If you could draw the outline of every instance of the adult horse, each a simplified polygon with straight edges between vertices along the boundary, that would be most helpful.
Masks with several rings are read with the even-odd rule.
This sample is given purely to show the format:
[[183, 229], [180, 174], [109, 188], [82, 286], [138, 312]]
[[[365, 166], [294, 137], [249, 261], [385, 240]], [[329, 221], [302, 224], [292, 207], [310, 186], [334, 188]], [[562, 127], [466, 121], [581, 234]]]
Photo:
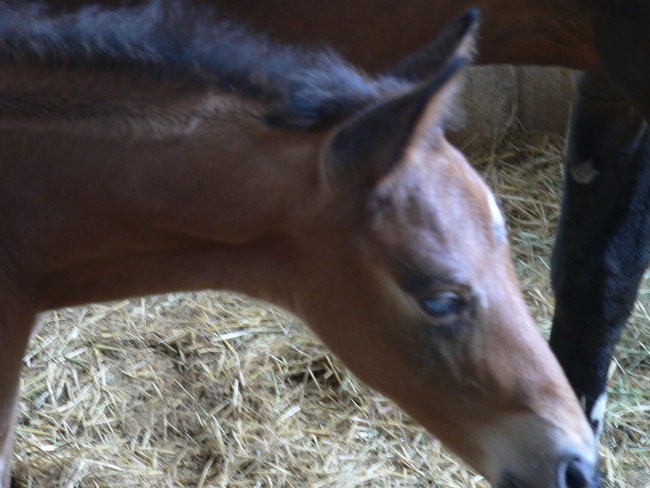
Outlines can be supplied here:
[[[646, 120], [650, 119], [650, 2], [638, 0], [332, 0], [325, 3], [316, 0], [205, 0], [221, 12], [286, 41], [328, 44], [368, 70], [380, 70], [394, 65], [399, 58], [425, 44], [447, 21], [469, 7], [480, 7], [484, 17], [478, 62], [553, 65], [585, 70], [576, 92], [567, 156], [564, 199], [552, 264], [552, 282], [557, 300], [550, 343], [578, 396], [596, 433], [600, 433], [605, 406], [607, 375], [615, 344], [631, 311], [644, 270], [648, 264], [650, 245], [650, 134]], [[75, 0], [59, 2], [70, 5], [85, 3]]]
[[[374, 72], [394, 65], [399, 58], [423, 46], [452, 18], [469, 7], [480, 7], [484, 17], [478, 63], [499, 63], [557, 65], [586, 71], [578, 84], [568, 145], [564, 199], [552, 264], [552, 283], [557, 300], [550, 343], [597, 433], [601, 431], [606, 397], [607, 374], [615, 345], [631, 311], [650, 253], [650, 137], [647, 123], [650, 113], [650, 5], [646, 0], [333, 0], [198, 0], [213, 5], [221, 12], [285, 41], [330, 45], [355, 63]], [[59, 6], [76, 7], [96, 0], [55, 0]], [[109, 4], [122, 4], [123, 0], [99, 0]]]
[[300, 315], [361, 379], [393, 399], [470, 464], [501, 488], [588, 488], [595, 486], [596, 462], [595, 438], [560, 367], [527, 313], [512, 270], [503, 219], [491, 193], [464, 158], [444, 137], [444, 120], [451, 114], [458, 76], [470, 58], [477, 16], [472, 10], [449, 26], [439, 40], [380, 77], [370, 78], [333, 54], [283, 48], [182, 2], [153, 2], [140, 7], [109, 10], [90, 8], [62, 15], [31, 2], [0, 2], [0, 268], [0, 331], [3, 340], [0, 366], [0, 488], [9, 487], [11, 443], [21, 360], [38, 311], [94, 301], [175, 290], [229, 288], [271, 301]]

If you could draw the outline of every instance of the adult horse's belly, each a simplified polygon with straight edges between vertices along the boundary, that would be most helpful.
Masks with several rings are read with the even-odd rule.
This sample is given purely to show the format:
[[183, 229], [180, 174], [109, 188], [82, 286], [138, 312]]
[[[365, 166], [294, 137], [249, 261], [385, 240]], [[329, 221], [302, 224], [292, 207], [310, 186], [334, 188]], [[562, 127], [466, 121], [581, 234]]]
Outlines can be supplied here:
[[469, 8], [477, 7], [483, 10], [484, 23], [481, 32], [479, 59], [480, 63], [502, 63], [558, 65], [582, 69], [592, 69], [598, 66], [592, 39], [591, 13], [583, 0], [527, 0], [330, 0], [326, 2], [314, 0], [201, 0], [215, 6], [222, 12], [244, 21], [257, 30], [266, 30], [287, 42], [325, 42], [344, 54], [348, 59], [369, 69], [382, 69], [430, 41], [450, 19]]
[[[494, 63], [556, 65], [581, 69], [594, 69], [599, 66], [593, 46], [591, 1], [584, 0], [327, 0], [192, 0], [197, 3], [212, 4], [220, 14], [230, 16], [258, 31], [266, 31], [282, 42], [324, 44], [331, 46], [352, 62], [370, 70], [385, 69], [404, 56], [430, 42], [449, 20], [468, 8], [475, 7], [482, 9], [484, 20], [481, 32], [479, 63]], [[54, 4], [70, 7], [93, 3], [122, 5], [123, 0], [49, 0]], [[139, 3], [143, 0], [136, 0], [129, 3]]]

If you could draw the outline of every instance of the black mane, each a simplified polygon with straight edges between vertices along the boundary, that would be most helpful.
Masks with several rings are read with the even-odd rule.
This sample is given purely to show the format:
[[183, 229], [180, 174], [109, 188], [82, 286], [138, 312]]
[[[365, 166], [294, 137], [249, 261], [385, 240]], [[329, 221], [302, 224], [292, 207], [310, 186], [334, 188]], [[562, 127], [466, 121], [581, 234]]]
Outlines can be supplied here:
[[43, 2], [15, 0], [0, 2], [0, 63], [44, 65], [49, 69], [109, 71], [194, 83], [268, 103], [267, 122], [273, 125], [309, 128], [326, 124], [377, 99], [379, 93], [397, 89], [403, 82], [390, 78], [372, 80], [330, 51], [312, 51], [296, 47], [281, 46], [230, 21], [217, 18], [211, 9], [191, 5], [175, 0], [152, 0], [141, 6], [112, 9], [89, 6], [72, 13], [56, 13]]

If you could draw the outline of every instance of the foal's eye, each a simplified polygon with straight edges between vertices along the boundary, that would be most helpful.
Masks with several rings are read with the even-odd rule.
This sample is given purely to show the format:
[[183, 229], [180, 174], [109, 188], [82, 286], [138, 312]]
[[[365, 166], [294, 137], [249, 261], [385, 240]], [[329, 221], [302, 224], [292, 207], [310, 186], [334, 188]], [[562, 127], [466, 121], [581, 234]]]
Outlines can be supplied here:
[[466, 306], [466, 300], [456, 293], [449, 291], [441, 292], [434, 296], [420, 300], [420, 304], [424, 311], [429, 315], [436, 318], [444, 318], [461, 314]]

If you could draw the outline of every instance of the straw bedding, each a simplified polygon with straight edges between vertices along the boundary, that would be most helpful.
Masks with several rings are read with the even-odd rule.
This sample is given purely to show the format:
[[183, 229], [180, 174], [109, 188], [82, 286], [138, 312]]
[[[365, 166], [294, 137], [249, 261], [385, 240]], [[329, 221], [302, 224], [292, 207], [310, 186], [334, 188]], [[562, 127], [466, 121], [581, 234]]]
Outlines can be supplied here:
[[[464, 468], [432, 438], [386, 400], [359, 383], [296, 319], [271, 307], [228, 293], [205, 292], [169, 295], [58, 311], [48, 314], [25, 359], [14, 466], [20, 486], [73, 488], [184, 487], [486, 487], [484, 480]], [[497, 193], [510, 226], [515, 263], [531, 309], [544, 332], [549, 328], [553, 302], [549, 281], [549, 256], [559, 207], [561, 140], [518, 136], [473, 159]], [[646, 281], [611, 372], [611, 392], [602, 452], [607, 487], [650, 487], [650, 283]]]

